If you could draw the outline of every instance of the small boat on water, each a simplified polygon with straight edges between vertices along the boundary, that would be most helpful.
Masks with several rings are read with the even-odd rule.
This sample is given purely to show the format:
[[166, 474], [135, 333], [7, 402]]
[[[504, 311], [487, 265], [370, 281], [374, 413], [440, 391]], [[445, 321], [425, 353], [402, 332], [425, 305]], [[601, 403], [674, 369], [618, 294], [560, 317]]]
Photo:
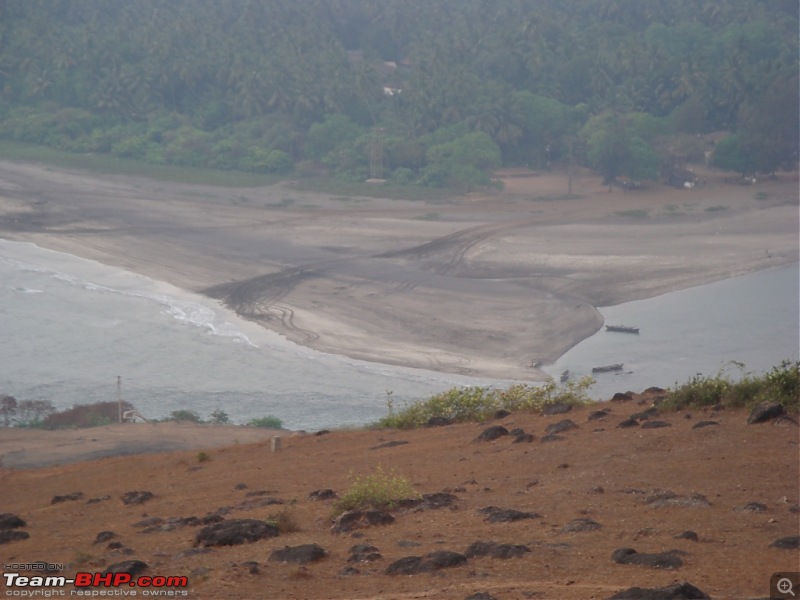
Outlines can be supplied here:
[[563, 383], [567, 382], [570, 376], [570, 374], [569, 370], [566, 370], [561, 373], [560, 380], [560, 382]]
[[606, 331], [611, 332], [618, 332], [635, 334], [639, 334], [639, 327], [632, 326], [618, 325], [606, 325]]
[[593, 367], [592, 370], [593, 373], [599, 373], [619, 371], [623, 370], [623, 363], [617, 363], [613, 364]]

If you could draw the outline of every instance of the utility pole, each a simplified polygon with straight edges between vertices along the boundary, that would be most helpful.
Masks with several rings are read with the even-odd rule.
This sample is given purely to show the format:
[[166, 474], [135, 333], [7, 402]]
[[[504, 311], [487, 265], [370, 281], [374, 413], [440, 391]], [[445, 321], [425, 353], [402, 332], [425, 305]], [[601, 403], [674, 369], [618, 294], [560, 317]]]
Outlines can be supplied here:
[[383, 138], [385, 130], [382, 128], [374, 128], [370, 143], [370, 180], [375, 181], [381, 181], [383, 169], [382, 167], [383, 157]]
[[117, 394], [118, 410], [118, 414], [119, 422], [122, 423], [123, 421], [122, 400], [121, 391], [121, 376], [117, 376]]

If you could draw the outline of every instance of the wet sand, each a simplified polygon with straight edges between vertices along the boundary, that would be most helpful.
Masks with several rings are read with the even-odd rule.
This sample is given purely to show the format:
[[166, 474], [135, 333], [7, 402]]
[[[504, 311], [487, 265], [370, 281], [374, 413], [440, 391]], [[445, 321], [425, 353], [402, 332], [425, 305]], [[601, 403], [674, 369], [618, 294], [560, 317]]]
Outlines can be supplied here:
[[657, 184], [640, 191], [607, 190], [593, 173], [580, 172], [573, 183], [574, 198], [565, 199], [567, 181], [563, 173], [501, 172], [506, 189], [489, 194], [473, 194], [436, 201], [410, 201], [303, 192], [290, 182], [263, 188], [230, 188], [176, 184], [0, 161], [0, 238], [26, 242], [120, 267], [219, 299], [242, 316], [312, 348], [358, 359], [484, 377], [538, 381], [547, 377], [535, 366], [548, 363], [602, 326], [602, 318], [594, 307], [635, 300], [798, 260], [798, 193], [796, 173], [746, 186], [730, 184], [722, 172], [701, 171], [704, 187], [681, 191]]

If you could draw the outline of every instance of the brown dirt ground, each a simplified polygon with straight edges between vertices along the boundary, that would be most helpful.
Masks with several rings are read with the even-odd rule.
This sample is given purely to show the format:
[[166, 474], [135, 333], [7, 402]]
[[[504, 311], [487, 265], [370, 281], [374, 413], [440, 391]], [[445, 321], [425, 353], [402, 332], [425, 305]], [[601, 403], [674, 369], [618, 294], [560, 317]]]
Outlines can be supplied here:
[[[537, 437], [533, 443], [513, 444], [507, 436], [490, 443], [474, 441], [487, 424], [467, 424], [413, 431], [372, 430], [336, 431], [323, 435], [282, 433], [282, 449], [273, 454], [268, 438], [251, 444], [230, 428], [228, 447], [210, 447], [207, 441], [215, 426], [181, 426], [183, 451], [118, 457], [24, 470], [0, 469], [0, 512], [13, 512], [27, 521], [30, 538], [0, 546], [4, 562], [42, 561], [71, 564], [66, 573], [101, 570], [114, 562], [134, 558], [147, 562], [150, 575], [188, 575], [190, 599], [461, 599], [477, 591], [487, 591], [500, 600], [530, 598], [601, 599], [630, 586], [653, 587], [686, 580], [718, 599], [766, 597], [771, 572], [798, 569], [798, 551], [769, 548], [774, 539], [799, 534], [798, 514], [789, 510], [799, 500], [798, 428], [793, 423], [746, 425], [746, 412], [699, 410], [661, 415], [673, 426], [664, 429], [616, 428], [622, 419], [651, 405], [651, 398], [636, 395], [633, 401], [607, 403], [612, 412], [605, 420], [587, 421], [591, 407], [552, 417], [517, 412], [494, 423], [521, 428]], [[421, 494], [448, 490], [460, 498], [455, 509], [397, 512], [395, 524], [363, 530], [363, 536], [330, 533], [331, 502], [310, 500], [309, 493], [323, 487], [345, 492], [355, 475], [370, 474], [378, 466], [408, 478]], [[132, 525], [146, 517], [201, 517], [223, 506], [234, 506], [255, 490], [294, 504], [287, 511], [300, 530], [275, 538], [187, 557], [180, 554], [192, 547], [197, 528], [142, 534]], [[531, 553], [509, 560], [473, 558], [464, 566], [416, 576], [388, 576], [382, 573], [393, 560], [443, 549], [462, 552], [477, 539], [529, 546]], [[114, 436], [117, 451], [148, 437], [152, 425], [125, 425], [80, 432], [84, 442], [68, 445], [56, 434], [25, 432], [38, 438], [30, 451], [46, 457], [59, 448], [69, 456]], [[644, 552], [683, 550], [684, 565], [673, 572], [612, 563], [611, 553], [622, 546]], [[329, 551], [325, 560], [305, 566], [267, 562], [273, 549], [314, 542]], [[643, 498], [656, 488], [682, 495], [703, 494], [711, 506], [653, 508]], [[541, 518], [513, 523], [488, 524], [477, 510], [490, 506], [538, 512]], [[580, 426], [561, 441], [541, 442], [546, 425], [568, 417]], [[349, 547], [363, 543], [377, 545], [383, 558], [375, 562], [349, 565]], [[563, 525], [581, 516], [599, 521], [603, 529], [582, 533], [561, 533]], [[287, 505], [234, 510], [228, 518], [267, 518]], [[142, 506], [125, 506], [119, 498], [130, 490], [150, 490], [156, 497]], [[112, 530], [131, 555], [93, 543], [97, 533]], [[50, 504], [53, 496], [83, 491], [83, 500]], [[751, 501], [767, 505], [764, 514], [736, 510]], [[699, 542], [672, 537], [686, 529], [698, 532]], [[697, 429], [691, 427], [702, 419], [714, 419], [720, 425]], [[374, 450], [379, 444], [400, 439], [408, 444]], [[257, 561], [260, 573], [250, 575], [246, 561]], [[197, 449], [205, 447], [210, 460], [199, 462]], [[161, 440], [178, 434], [165, 424]], [[361, 574], [342, 575], [346, 566], [355, 566]], [[106, 495], [111, 498], [89, 505], [86, 500]], [[414, 542], [417, 547], [403, 548], [399, 542]]]

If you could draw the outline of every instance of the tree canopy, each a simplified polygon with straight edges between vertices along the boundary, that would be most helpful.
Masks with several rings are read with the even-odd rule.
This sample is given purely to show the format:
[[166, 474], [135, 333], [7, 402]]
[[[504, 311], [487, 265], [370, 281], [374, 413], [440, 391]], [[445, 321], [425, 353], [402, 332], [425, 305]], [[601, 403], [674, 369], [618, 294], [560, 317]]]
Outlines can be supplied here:
[[[565, 139], [582, 129], [587, 147], [584, 159], [607, 177], [625, 173], [651, 177], [654, 152], [663, 147], [643, 125], [659, 125], [658, 136], [725, 130], [733, 132], [747, 170], [771, 171], [797, 162], [798, 6], [796, 0], [478, 0], [206, 0], [6, 0], [0, 4], [0, 136], [82, 152], [108, 152], [145, 161], [280, 173], [305, 160], [322, 161], [339, 174], [360, 178], [369, 168], [370, 140], [376, 127], [384, 131], [385, 164], [391, 173], [400, 168], [408, 181], [436, 181], [431, 173], [446, 170], [449, 184], [475, 185], [475, 169], [484, 173], [496, 163], [453, 150], [446, 161], [440, 145], [457, 141], [436, 139], [437, 131], [460, 126], [460, 136], [479, 133], [489, 139], [503, 164], [541, 166], [564, 157]], [[468, 139], [488, 148], [483, 136]]]

